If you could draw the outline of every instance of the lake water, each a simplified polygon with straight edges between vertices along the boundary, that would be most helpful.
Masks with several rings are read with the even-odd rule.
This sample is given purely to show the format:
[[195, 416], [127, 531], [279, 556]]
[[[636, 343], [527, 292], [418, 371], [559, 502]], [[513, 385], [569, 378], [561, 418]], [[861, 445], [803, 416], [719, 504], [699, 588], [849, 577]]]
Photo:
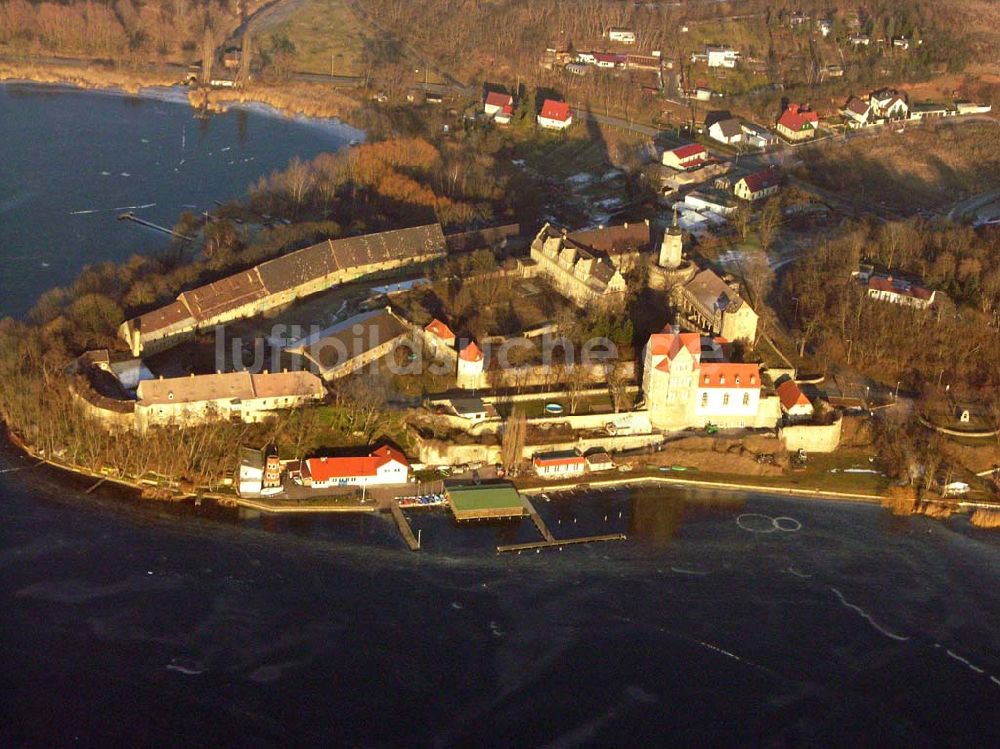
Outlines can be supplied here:
[[[630, 540], [535, 554], [498, 556], [496, 542], [532, 538], [531, 527], [483, 526], [457, 530], [443, 513], [411, 514], [425, 550], [410, 554], [386, 517], [240, 520], [227, 511], [129, 501], [100, 491], [90, 496], [3, 448], [0, 465], [0, 746], [599, 746], [997, 746], [1000, 742], [1000, 536], [970, 528], [965, 520], [894, 519], [875, 506], [681, 490], [609, 493], [535, 503], [557, 536], [626, 531]], [[62, 118], [64, 106], [75, 110], [79, 151], [115, 152], [114, 144], [142, 140], [162, 121], [189, 122], [190, 112], [178, 105], [76, 93], [12, 94], [0, 87], [3, 112], [30, 122]], [[288, 159], [291, 137], [304, 157], [329, 146], [329, 132], [248, 113], [244, 129], [255, 134], [258, 154], [279, 139], [283, 148], [264, 172]], [[70, 242], [59, 254], [68, 266], [132, 251], [116, 241], [124, 227], [111, 220], [95, 223], [87, 251]], [[61, 180], [68, 164], [39, 160], [25, 181], [59, 193], [62, 206], [115, 203], [92, 187], [71, 195]], [[48, 284], [42, 275], [13, 280], [5, 271], [2, 283], [20, 293], [4, 310], [21, 309]], [[47, 131], [7, 129], [6, 154], [42, 150]], [[240, 139], [229, 118], [217, 118], [202, 133], [214, 151]], [[152, 184], [144, 201], [174, 206], [187, 201], [188, 187]], [[5, 234], [5, 256], [35, 254], [33, 235]], [[249, 171], [218, 185], [232, 196], [255, 176]], [[195, 180], [216, 181], [218, 165], [207, 161]]]
[[132, 222], [117, 222], [117, 215], [127, 210], [158, 225], [172, 227], [185, 209], [197, 213], [215, 207], [214, 201], [244, 196], [249, 185], [261, 176], [285, 167], [293, 156], [310, 159], [320, 152], [336, 150], [352, 138], [362, 137], [358, 131], [336, 122], [309, 125], [257, 110], [238, 109], [201, 121], [184, 102], [184, 91], [165, 89], [152, 98], [29, 85], [0, 84], [0, 246], [4, 253], [4, 271], [0, 276], [1, 314], [22, 314], [30, 308], [39, 290], [69, 283], [85, 264], [163, 248], [166, 235]]

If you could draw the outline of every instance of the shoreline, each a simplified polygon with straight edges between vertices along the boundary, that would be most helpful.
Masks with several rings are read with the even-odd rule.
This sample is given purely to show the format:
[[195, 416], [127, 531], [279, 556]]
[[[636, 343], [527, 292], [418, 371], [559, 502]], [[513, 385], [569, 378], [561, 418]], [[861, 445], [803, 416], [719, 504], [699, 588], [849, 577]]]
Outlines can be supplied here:
[[[0, 59], [0, 84], [18, 84], [57, 87], [123, 96], [133, 96], [176, 103], [186, 103], [195, 111], [204, 110], [211, 113], [224, 113], [230, 109], [239, 108], [301, 121], [305, 124], [337, 125], [352, 130], [345, 137], [364, 137], [364, 132], [351, 123], [351, 117], [359, 105], [358, 101], [324, 84], [294, 81], [283, 84], [255, 83], [244, 89], [215, 89], [193, 88], [169, 73], [96, 68], [75, 64], [71, 61], [56, 63], [41, 61], [16, 62]], [[163, 91], [174, 92], [175, 96], [162, 96]]]

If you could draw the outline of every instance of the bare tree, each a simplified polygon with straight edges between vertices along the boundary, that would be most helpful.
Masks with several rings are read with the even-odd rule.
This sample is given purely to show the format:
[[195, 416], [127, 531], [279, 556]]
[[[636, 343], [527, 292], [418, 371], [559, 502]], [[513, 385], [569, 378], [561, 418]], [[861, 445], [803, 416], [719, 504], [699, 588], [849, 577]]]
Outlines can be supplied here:
[[760, 214], [757, 225], [758, 236], [760, 241], [761, 246], [765, 253], [768, 252], [773, 243], [782, 219], [780, 202], [777, 198], [773, 198], [767, 201]]
[[526, 440], [527, 428], [527, 422], [524, 410], [521, 406], [515, 406], [505, 423], [501, 443], [501, 461], [505, 470], [509, 472], [517, 468], [521, 461]]

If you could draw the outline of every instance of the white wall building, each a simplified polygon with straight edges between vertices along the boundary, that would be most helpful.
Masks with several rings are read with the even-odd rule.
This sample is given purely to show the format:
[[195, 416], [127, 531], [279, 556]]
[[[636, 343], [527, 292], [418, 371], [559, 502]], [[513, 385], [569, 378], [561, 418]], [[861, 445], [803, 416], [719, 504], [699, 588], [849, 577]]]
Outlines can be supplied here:
[[315, 489], [321, 489], [339, 486], [380, 486], [405, 484], [409, 481], [410, 465], [403, 453], [387, 445], [379, 448], [364, 457], [323, 457], [306, 459], [302, 464], [302, 480], [304, 484]]

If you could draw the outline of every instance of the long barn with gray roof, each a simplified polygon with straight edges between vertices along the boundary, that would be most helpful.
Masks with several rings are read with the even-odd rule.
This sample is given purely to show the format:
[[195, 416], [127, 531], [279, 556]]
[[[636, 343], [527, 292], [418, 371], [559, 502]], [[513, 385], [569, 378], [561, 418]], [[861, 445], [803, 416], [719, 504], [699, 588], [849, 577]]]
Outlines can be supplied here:
[[430, 260], [445, 254], [447, 245], [439, 224], [429, 225], [325, 241], [264, 262], [251, 268], [179, 294], [176, 301], [123, 323], [118, 331], [136, 356], [166, 349], [199, 330], [237, 319], [249, 317], [372, 273]]

